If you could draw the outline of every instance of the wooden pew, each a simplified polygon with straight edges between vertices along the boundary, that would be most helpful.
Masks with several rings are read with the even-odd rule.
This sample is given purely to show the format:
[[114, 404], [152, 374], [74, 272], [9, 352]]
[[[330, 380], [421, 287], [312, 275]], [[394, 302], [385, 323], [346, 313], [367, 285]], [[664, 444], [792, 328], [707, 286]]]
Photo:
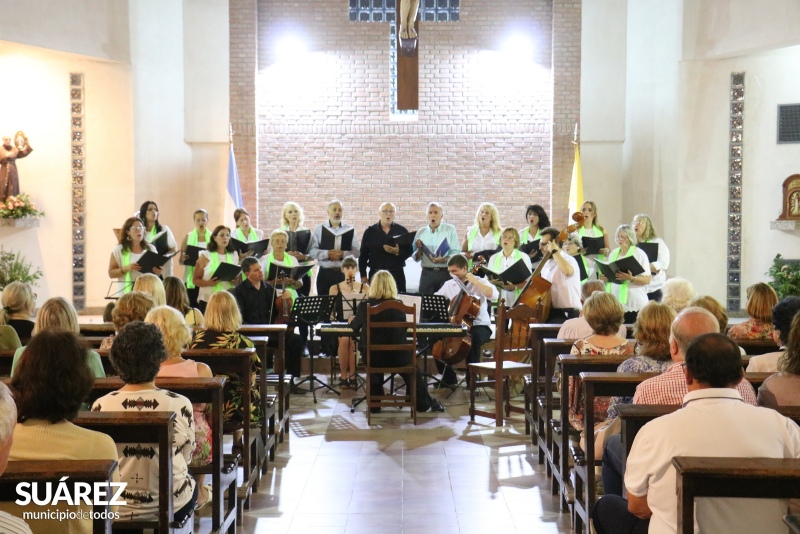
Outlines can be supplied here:
[[115, 325], [110, 322], [108, 323], [79, 323], [79, 328], [81, 336], [98, 336], [103, 338], [115, 333]]
[[[235, 532], [237, 511], [237, 494], [236, 487], [237, 461], [235, 457], [227, 462], [223, 456], [223, 388], [226, 380], [223, 376], [211, 378], [156, 378], [156, 387], [186, 396], [191, 403], [208, 403], [212, 406], [209, 421], [212, 432], [212, 462], [207, 466], [189, 468], [193, 474], [211, 474], [212, 483], [212, 527], [214, 532]], [[122, 387], [124, 383], [120, 378], [97, 378], [89, 398], [91, 402], [104, 395]], [[228, 490], [227, 508], [222, 494]]]
[[553, 484], [557, 484], [558, 491], [560, 496], [560, 509], [565, 512], [574, 502], [575, 494], [570, 480], [569, 459], [569, 431], [571, 427], [568, 417], [569, 411], [568, 377], [577, 377], [583, 372], [615, 372], [620, 363], [631, 356], [606, 355], [596, 356], [562, 354], [557, 357], [557, 365], [561, 366], [560, 401], [560, 423], [557, 429], [554, 425], [552, 442], [553, 472]]
[[779, 349], [778, 345], [771, 339], [758, 339], [754, 340], [736, 340], [736, 343], [745, 351], [748, 356], [754, 356], [778, 351]]
[[[569, 352], [575, 340], [563, 340], [552, 338], [545, 338], [542, 343], [545, 374], [542, 381], [544, 386], [543, 394], [532, 399], [532, 409], [535, 414], [536, 422], [534, 426], [536, 439], [535, 445], [538, 445], [538, 455], [539, 463], [546, 463], [546, 473], [548, 477], [552, 476], [552, 464], [559, 460], [553, 458], [553, 454], [559, 452], [553, 450], [552, 443], [553, 426], [551, 422], [553, 418], [553, 411], [555, 404], [555, 390], [554, 377], [557, 355]], [[552, 484], [551, 489], [555, 495], [556, 485]]]
[[131, 529], [157, 529], [161, 532], [191, 532], [193, 525], [193, 515], [191, 514], [180, 524], [173, 521], [174, 512], [173, 499], [173, 428], [176, 415], [171, 412], [130, 413], [126, 412], [81, 412], [72, 422], [78, 426], [107, 434], [117, 443], [157, 443], [159, 458], [158, 472], [159, 476], [159, 498], [157, 519], [153, 521], [120, 519], [113, 522], [116, 527]]
[[773, 499], [780, 498], [800, 498], [800, 459], [748, 458], [744, 463], [741, 458], [678, 457], [673, 458], [672, 463], [676, 470], [677, 510], [677, 533], [694, 534], [694, 499], [700, 497], [761, 498]]
[[[21, 482], [37, 483], [42, 484], [50, 482], [55, 486], [63, 476], [69, 477], [70, 485], [79, 482], [87, 483], [93, 485], [97, 482], [111, 482], [114, 471], [118, 464], [116, 460], [61, 460], [43, 461], [11, 461], [0, 479], [0, 502], [13, 502], [19, 498], [16, 491], [17, 484]], [[112, 523], [109, 505], [94, 505], [93, 510], [95, 517], [92, 522], [92, 533], [97, 534], [110, 534]], [[38, 507], [32, 506], [28, 511], [45, 511], [46, 507]], [[107, 518], [102, 520], [104, 511]], [[115, 491], [111, 490], [110, 495], [114, 495]]]
[[[585, 434], [585, 451], [576, 447], [571, 450], [574, 462], [575, 480], [575, 500], [574, 505], [575, 519], [574, 528], [575, 532], [583, 531], [590, 534], [589, 519], [596, 500], [595, 483], [595, 466], [600, 465], [602, 458], [596, 458], [594, 453], [595, 445], [594, 433], [588, 430]], [[584, 396], [584, 421], [586, 429], [593, 429], [595, 424], [594, 415], [594, 402], [597, 397], [610, 397], [615, 396], [630, 397], [634, 395], [637, 386], [645, 380], [658, 375], [657, 373], [585, 372], [580, 374]]]

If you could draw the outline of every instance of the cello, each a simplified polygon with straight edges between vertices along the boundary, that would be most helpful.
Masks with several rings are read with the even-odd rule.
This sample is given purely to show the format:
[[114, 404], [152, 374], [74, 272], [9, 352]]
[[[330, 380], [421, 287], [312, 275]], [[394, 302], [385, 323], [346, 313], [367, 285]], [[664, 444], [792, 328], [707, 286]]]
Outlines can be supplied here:
[[451, 303], [449, 309], [449, 319], [451, 324], [462, 324], [466, 326], [467, 330], [466, 334], [459, 338], [450, 338], [438, 341], [433, 345], [432, 352], [434, 359], [439, 360], [448, 365], [454, 365], [466, 359], [471, 350], [472, 342], [470, 330], [474, 320], [480, 312], [480, 299], [470, 294], [467, 289], [465, 284], [458, 279], [454, 277], [460, 286], [461, 292]]

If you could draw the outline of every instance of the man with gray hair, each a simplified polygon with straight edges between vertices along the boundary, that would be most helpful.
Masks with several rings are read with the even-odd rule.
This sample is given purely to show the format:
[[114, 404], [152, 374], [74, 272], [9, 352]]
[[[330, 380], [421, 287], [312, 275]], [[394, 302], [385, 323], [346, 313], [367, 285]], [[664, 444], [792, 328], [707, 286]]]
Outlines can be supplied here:
[[[15, 403], [8, 388], [5, 384], [0, 383], [0, 476], [5, 470], [9, 460], [10, 451], [13, 441], [13, 433], [17, 417], [17, 412]], [[7, 534], [31, 534], [31, 530], [23, 520], [0, 510], [0, 533]]]
[[444, 208], [437, 202], [429, 202], [427, 209], [427, 224], [416, 232], [413, 259], [422, 264], [422, 271], [419, 284], [419, 293], [425, 295], [431, 295], [435, 293], [451, 278], [447, 265], [449, 258], [461, 251], [455, 226], [442, 222]]
[[[335, 285], [344, 280], [344, 275], [341, 270], [342, 260], [347, 255], [351, 255], [357, 258], [360, 252], [359, 242], [353, 226], [342, 221], [343, 215], [343, 207], [339, 200], [334, 199], [328, 205], [327, 209], [328, 221], [317, 225], [313, 231], [310, 246], [309, 255], [319, 261], [319, 271], [317, 277], [317, 295], [328, 295], [331, 286]], [[352, 239], [351, 248], [343, 251], [341, 245], [342, 236], [352, 231]], [[332, 234], [334, 238], [334, 245], [330, 248], [322, 248], [323, 234]]]
[[358, 261], [361, 280], [365, 281], [379, 270], [387, 270], [395, 280], [399, 294], [406, 293], [406, 281], [404, 273], [405, 260], [411, 256], [413, 249], [413, 245], [398, 244], [396, 238], [409, 233], [405, 227], [394, 222], [397, 209], [393, 203], [385, 202], [379, 208], [379, 222], [367, 228], [362, 236], [360, 255]]
[[[566, 320], [562, 325], [557, 335], [558, 339], [583, 339], [594, 334], [592, 329], [581, 313], [579, 317]], [[589, 280], [582, 285], [581, 292], [581, 302], [583, 305], [592, 293], [605, 291], [605, 283], [599, 280]], [[627, 329], [624, 324], [619, 327], [618, 335], [623, 338], [627, 338]]]

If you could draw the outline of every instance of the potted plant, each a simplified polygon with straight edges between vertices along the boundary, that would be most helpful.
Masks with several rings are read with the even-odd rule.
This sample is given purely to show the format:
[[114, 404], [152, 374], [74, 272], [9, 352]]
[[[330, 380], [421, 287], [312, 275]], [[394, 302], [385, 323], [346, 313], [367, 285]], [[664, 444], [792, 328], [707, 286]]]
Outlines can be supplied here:
[[770, 283], [780, 299], [788, 296], [800, 296], [800, 261], [792, 260], [784, 260], [778, 253], [773, 261], [772, 265], [766, 273], [773, 279]]
[[36, 280], [42, 277], [43, 273], [38, 268], [32, 273], [32, 263], [26, 262], [19, 252], [15, 253], [5, 250], [0, 246], [0, 291], [12, 282], [17, 281], [36, 285]]

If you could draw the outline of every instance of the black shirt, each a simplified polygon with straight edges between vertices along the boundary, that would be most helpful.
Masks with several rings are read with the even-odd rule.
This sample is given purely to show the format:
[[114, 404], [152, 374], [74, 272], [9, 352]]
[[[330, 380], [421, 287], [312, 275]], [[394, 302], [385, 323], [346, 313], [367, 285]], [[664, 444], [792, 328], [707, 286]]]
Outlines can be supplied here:
[[382, 230], [380, 222], [366, 228], [362, 238], [359, 259], [359, 269], [362, 280], [367, 280], [367, 268], [369, 267], [370, 274], [382, 269], [387, 271], [403, 269], [405, 262], [413, 253], [413, 245], [401, 246], [399, 255], [390, 254], [384, 250], [383, 245], [396, 246], [393, 237], [408, 233], [407, 228], [393, 222], [388, 233]]
[[[277, 316], [277, 308], [275, 300], [280, 297], [276, 295], [272, 285], [262, 280], [259, 290], [247, 279], [245, 279], [233, 289], [230, 290], [236, 299], [239, 308], [242, 315], [243, 324], [271, 324], [271, 318]], [[274, 311], [270, 314], [270, 303]]]
[[32, 333], [34, 326], [34, 322], [29, 320], [19, 319], [9, 319], [6, 323], [10, 326], [17, 332], [17, 334], [21, 341], [27, 340], [32, 337]]

